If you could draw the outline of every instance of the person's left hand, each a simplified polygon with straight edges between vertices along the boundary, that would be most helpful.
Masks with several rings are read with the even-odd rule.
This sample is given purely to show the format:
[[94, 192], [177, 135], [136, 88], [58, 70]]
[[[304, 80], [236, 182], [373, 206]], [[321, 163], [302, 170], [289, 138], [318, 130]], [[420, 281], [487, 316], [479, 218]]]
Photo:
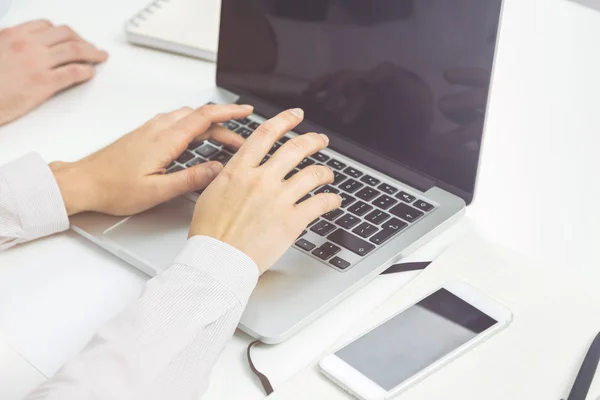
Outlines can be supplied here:
[[108, 55], [84, 40], [68, 26], [55, 26], [48, 21], [39, 20], [0, 30], [0, 125], [6, 124], [24, 115], [57, 93], [72, 86], [91, 80], [95, 73], [95, 65], [107, 61]]
[[92, 211], [121, 216], [131, 215], [141, 212], [186, 193], [203, 189], [219, 174], [223, 167], [219, 162], [208, 162], [191, 167], [175, 173], [165, 174], [165, 168], [185, 150], [192, 141], [201, 141], [212, 138], [230, 148], [237, 149], [244, 143], [244, 138], [216, 123], [247, 117], [253, 110], [252, 106], [230, 105], [207, 105], [195, 110], [185, 108], [166, 114], [160, 114], [136, 130], [126, 135], [107, 147], [79, 161], [71, 163], [55, 162], [50, 164], [61, 191], [67, 212], [71, 215], [86, 211]]

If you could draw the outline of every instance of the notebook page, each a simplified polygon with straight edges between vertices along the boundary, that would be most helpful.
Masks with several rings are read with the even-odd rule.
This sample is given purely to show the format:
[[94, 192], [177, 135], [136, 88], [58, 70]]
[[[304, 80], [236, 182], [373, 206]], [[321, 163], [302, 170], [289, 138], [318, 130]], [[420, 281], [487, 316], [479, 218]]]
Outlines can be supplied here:
[[220, 0], [156, 0], [131, 21], [127, 32], [149, 38], [154, 38], [164, 42], [168, 42], [216, 53], [218, 44], [220, 9]]

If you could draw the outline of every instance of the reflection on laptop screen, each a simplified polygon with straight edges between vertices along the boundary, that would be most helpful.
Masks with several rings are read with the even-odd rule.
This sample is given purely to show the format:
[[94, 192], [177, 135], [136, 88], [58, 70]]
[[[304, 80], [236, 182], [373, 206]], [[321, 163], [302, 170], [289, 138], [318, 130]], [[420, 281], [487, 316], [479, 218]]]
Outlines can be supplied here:
[[280, 108], [303, 107], [310, 121], [394, 161], [408, 166], [467, 193], [473, 192], [502, 0], [223, 0], [218, 70], [218, 83], [228, 89], [257, 96]]

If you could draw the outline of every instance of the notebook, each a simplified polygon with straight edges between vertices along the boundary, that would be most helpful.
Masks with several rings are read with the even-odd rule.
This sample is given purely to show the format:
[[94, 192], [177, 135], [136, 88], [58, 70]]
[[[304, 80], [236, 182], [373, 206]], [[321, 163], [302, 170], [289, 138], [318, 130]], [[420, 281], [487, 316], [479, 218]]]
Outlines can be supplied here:
[[215, 62], [218, 46], [220, 11], [221, 4], [220, 0], [155, 0], [126, 23], [126, 33], [128, 42], [134, 44], [189, 56]]

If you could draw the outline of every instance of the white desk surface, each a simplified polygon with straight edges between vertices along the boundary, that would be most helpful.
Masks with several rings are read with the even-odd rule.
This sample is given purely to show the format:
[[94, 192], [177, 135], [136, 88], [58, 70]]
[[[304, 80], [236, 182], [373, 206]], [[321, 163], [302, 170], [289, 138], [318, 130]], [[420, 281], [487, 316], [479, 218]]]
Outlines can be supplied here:
[[[600, 157], [596, 156], [600, 126], [599, 100], [600, 86], [600, 13], [567, 0], [505, 0], [505, 9], [477, 197], [464, 220], [412, 255], [413, 260], [431, 258], [468, 231], [527, 255], [564, 265], [566, 280], [570, 269], [579, 268], [600, 284], [600, 270], [592, 268], [598, 261], [594, 246], [600, 238], [600, 182], [595, 173], [600, 170]], [[14, 0], [11, 11], [0, 23], [4, 26], [42, 17], [68, 24], [112, 54], [93, 82], [61, 94], [24, 119], [0, 129], [0, 164], [30, 151], [38, 151], [46, 160], [75, 160], [107, 144], [159, 112], [207, 101], [214, 88], [214, 64], [130, 46], [124, 42], [123, 22], [144, 6], [148, 0]], [[0, 399], [15, 399], [57, 370], [70, 357], [78, 352], [97, 328], [138, 296], [146, 276], [70, 232], [19, 247], [0, 255]], [[256, 362], [278, 388], [333, 344], [337, 338], [410, 279], [410, 275], [381, 277], [283, 345], [256, 349]], [[261, 399], [262, 392], [245, 364], [245, 347], [250, 339], [238, 332], [217, 363], [206, 399]], [[4, 371], [23, 371], [23, 379], [8, 379]], [[565, 377], [566, 386], [572, 377]]]

